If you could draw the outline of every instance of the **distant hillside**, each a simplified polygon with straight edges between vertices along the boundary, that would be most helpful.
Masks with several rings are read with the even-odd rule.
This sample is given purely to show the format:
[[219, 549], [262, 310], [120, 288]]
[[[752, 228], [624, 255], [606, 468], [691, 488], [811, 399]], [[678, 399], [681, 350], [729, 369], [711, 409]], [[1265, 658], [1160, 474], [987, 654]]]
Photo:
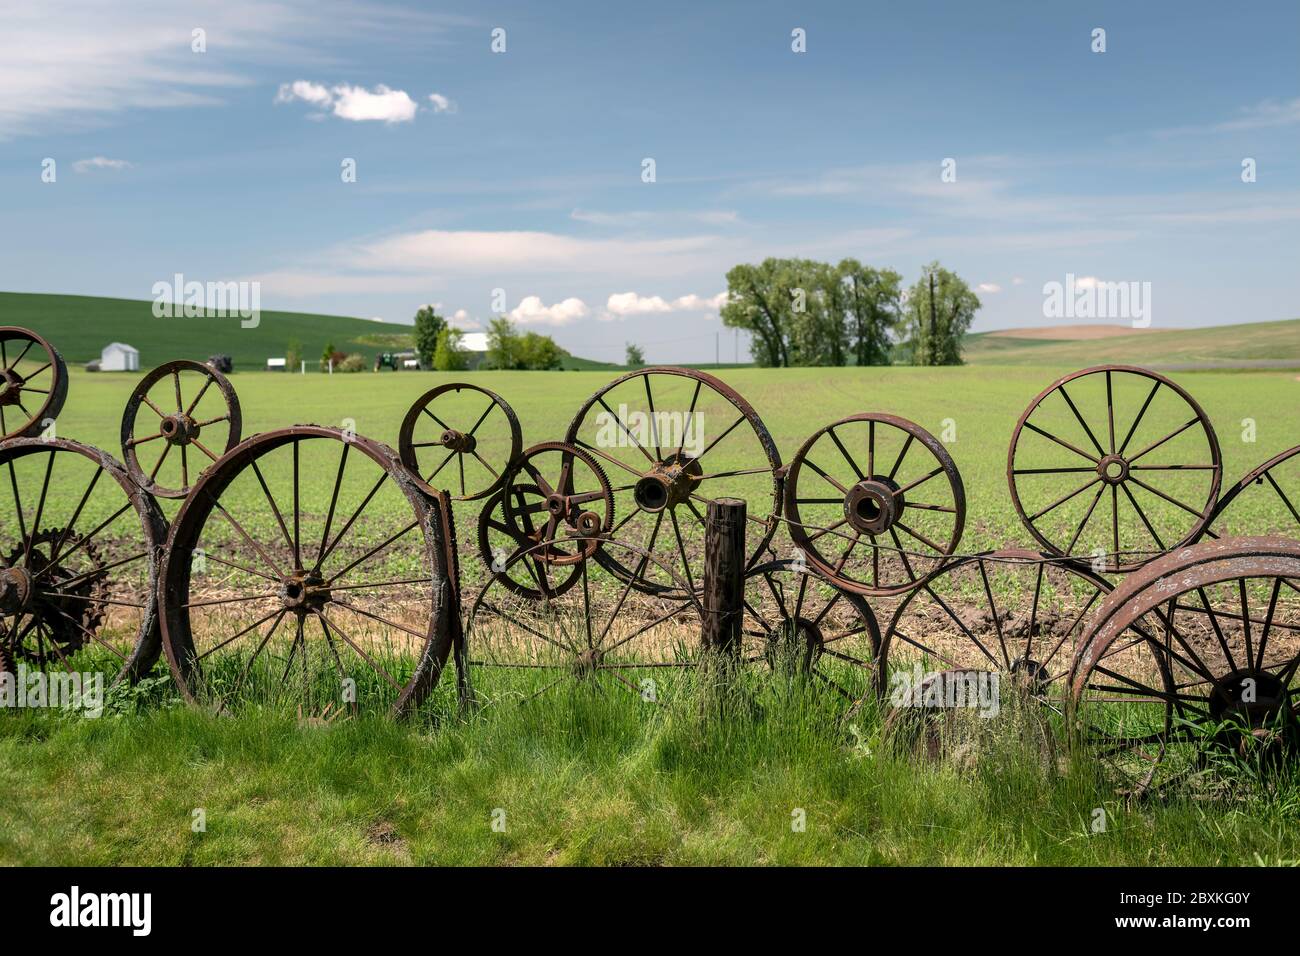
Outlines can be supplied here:
[[967, 335], [962, 356], [968, 364], [1045, 365], [1139, 364], [1154, 367], [1205, 367], [1300, 366], [1300, 319], [1186, 329], [1140, 330], [1085, 337], [1068, 328], [1060, 330], [1060, 338], [1051, 338], [1052, 329], [1008, 330]]
[[[117, 340], [139, 348], [142, 370], [176, 358], [204, 360], [214, 353], [230, 353], [238, 369], [264, 368], [267, 357], [283, 357], [290, 342], [296, 341], [312, 369], [328, 343], [345, 353], [360, 353], [371, 363], [376, 353], [413, 348], [412, 326], [339, 316], [271, 311], [262, 311], [257, 328], [242, 328], [237, 318], [155, 318], [151, 302], [98, 297], [0, 292], [0, 324], [30, 327], [51, 341], [69, 363], [79, 364], [99, 357], [103, 346]], [[571, 356], [565, 359], [565, 368], [612, 368], [607, 364]]]

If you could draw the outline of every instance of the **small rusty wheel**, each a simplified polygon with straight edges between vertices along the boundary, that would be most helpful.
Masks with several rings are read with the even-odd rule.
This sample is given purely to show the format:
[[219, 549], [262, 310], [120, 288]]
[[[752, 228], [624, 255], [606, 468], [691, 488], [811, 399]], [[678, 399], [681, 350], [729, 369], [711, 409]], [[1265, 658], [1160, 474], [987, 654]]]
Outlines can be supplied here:
[[225, 455], [198, 480], [172, 524], [160, 588], [163, 645], [174, 676], [186, 700], [226, 711], [246, 703], [314, 712], [328, 702], [360, 711], [406, 715], [421, 702], [447, 660], [455, 633], [444, 619], [452, 581], [435, 501], [418, 489], [391, 449], [370, 439], [332, 428], [301, 425], [253, 436]]
[[9, 516], [0, 527], [0, 642], [15, 661], [42, 670], [61, 667], [69, 673], [109, 670], [116, 680], [134, 681], [149, 671], [160, 655], [154, 588], [158, 550], [166, 532], [166, 524], [154, 500], [135, 484], [115, 458], [97, 449], [68, 440], [13, 439], [0, 447], [0, 513]]
[[[1035, 539], [1051, 554], [1103, 558], [1106, 572], [1133, 572], [1154, 557], [1195, 540], [1214, 509], [1222, 477], [1221, 449], [1207, 415], [1186, 391], [1166, 377], [1139, 367], [1112, 365], [1084, 369], [1059, 380], [1039, 394], [1022, 415], [1014, 431], [1008, 454], [1007, 474], [1014, 507]], [[1065, 491], [1059, 483], [1067, 477], [1073, 478]], [[1099, 504], [1106, 518], [1097, 514]]]
[[1300, 444], [1275, 456], [1254, 469], [1220, 497], [1211, 518], [1202, 531], [1202, 537], [1215, 538], [1235, 534], [1278, 534], [1300, 540]]
[[990, 673], [1024, 691], [1024, 695], [1063, 715], [1068, 697], [1068, 673], [1092, 612], [1112, 587], [1087, 567], [1032, 550], [1003, 549], [956, 559], [901, 601], [890, 622], [881, 645], [879, 689], [887, 699], [902, 689], [917, 688], [931, 672]]
[[63, 358], [46, 340], [34, 332], [23, 328], [0, 326], [0, 441], [21, 437], [38, 437], [58, 415], [65, 401], [68, 383], [66, 367]]
[[1300, 739], [1296, 674], [1300, 661], [1300, 542], [1276, 537], [1227, 537], [1193, 545], [1155, 560], [1123, 582], [1098, 608], [1073, 664], [1070, 681], [1077, 739], [1101, 760], [1125, 791], [1141, 793], [1196, 776], [1217, 756], [1274, 762], [1294, 759]]
[[[676, 581], [685, 599], [648, 594], [638, 587], [656, 566], [655, 578], [672, 582], [675, 569], [649, 551], [605, 537], [600, 542], [601, 553], [614, 553], [622, 566], [634, 568], [634, 577], [624, 582], [603, 571], [594, 560], [571, 566], [558, 566], [535, 557], [554, 543], [541, 542], [514, 553], [504, 571], [483, 587], [467, 611], [464, 630], [474, 695], [480, 700], [531, 700], [575, 679], [597, 690], [605, 690], [601, 678], [634, 692], [647, 702], [660, 703], [675, 670], [678, 674], [697, 666], [702, 610], [693, 591]], [[548, 584], [550, 596], [539, 600], [508, 588], [511, 564], [534, 560], [545, 578], [578, 570], [578, 583], [560, 595]]]
[[[756, 412], [736, 391], [712, 375], [691, 369], [662, 366], [637, 369], [609, 383], [584, 403], [570, 424], [564, 440], [598, 457], [612, 477], [618, 518], [611, 533], [623, 541], [642, 541], [644, 549], [666, 559], [647, 566], [648, 576], [620, 562], [617, 556], [601, 551], [594, 558], [610, 573], [644, 591], [683, 599], [702, 588], [705, 512], [710, 501], [731, 497], [748, 501], [746, 550], [750, 567], [761, 560], [780, 518], [781, 462], [774, 442]], [[675, 569], [671, 580], [658, 572], [665, 564]], [[677, 579], [685, 581], [686, 589], [678, 588]]]
[[957, 468], [944, 446], [931, 434], [912, 421], [881, 413], [863, 413], [834, 422], [810, 436], [793, 459], [786, 477], [785, 512], [794, 544], [805, 553], [807, 561], [837, 586], [859, 594], [878, 596], [904, 593], [935, 572], [956, 549], [963, 531], [965, 512], [964, 486]]
[[409, 409], [401, 426], [398, 445], [401, 461], [425, 491], [432, 493], [444, 484], [454, 500], [472, 501], [488, 497], [501, 487], [522, 446], [522, 434], [515, 412], [498, 394], [481, 387], [463, 383], [448, 383], [426, 392]]
[[[228, 379], [210, 364], [178, 359], [155, 368], [142, 379], [127, 401], [121, 425], [121, 441], [126, 467], [133, 479], [154, 496], [172, 499], [185, 497], [198, 477], [223, 454], [239, 443], [242, 429], [242, 416], [238, 398]], [[178, 450], [169, 467], [163, 468], [173, 448]], [[199, 453], [191, 463], [189, 451], [192, 446]], [[142, 405], [149, 410], [140, 422]]]
[[[541, 565], [573, 569], [597, 552], [600, 535], [608, 534], [614, 522], [614, 501], [609, 482], [596, 460], [580, 449], [558, 442], [543, 442], [524, 451], [510, 471], [505, 484], [480, 513], [478, 537], [480, 559], [495, 574], [504, 576], [502, 584], [518, 595], [536, 598], [560, 595], [579, 580], [576, 571], [545, 574]], [[508, 559], [519, 550], [529, 550], [529, 560], [514, 563]]]
[[871, 692], [881, 637], [876, 617], [863, 597], [837, 588], [820, 578], [806, 564], [790, 559], [778, 559], [755, 566], [746, 575], [742, 637], [742, 657], [747, 663], [763, 665], [778, 673], [808, 675], [853, 703]]

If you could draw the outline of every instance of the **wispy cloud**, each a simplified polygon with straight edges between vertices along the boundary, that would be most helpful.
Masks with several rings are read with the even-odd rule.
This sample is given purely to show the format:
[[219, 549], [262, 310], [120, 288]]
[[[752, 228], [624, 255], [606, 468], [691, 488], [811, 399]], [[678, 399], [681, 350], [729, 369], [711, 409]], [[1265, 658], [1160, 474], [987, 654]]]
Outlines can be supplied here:
[[108, 158], [101, 156], [96, 156], [91, 158], [76, 160], [72, 165], [75, 172], [84, 173], [99, 169], [116, 171], [126, 169], [133, 168], [133, 164], [125, 160]]

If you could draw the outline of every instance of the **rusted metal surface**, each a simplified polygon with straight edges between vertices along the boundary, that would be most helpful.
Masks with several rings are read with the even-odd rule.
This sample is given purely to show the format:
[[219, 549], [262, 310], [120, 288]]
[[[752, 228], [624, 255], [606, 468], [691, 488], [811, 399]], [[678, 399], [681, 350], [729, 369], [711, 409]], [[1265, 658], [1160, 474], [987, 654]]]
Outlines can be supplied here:
[[[1055, 555], [1103, 554], [1106, 572], [1131, 572], [1141, 567], [1152, 557], [1196, 540], [1214, 510], [1222, 478], [1222, 463], [1217, 437], [1207, 415], [1187, 391], [1163, 375], [1136, 366], [1104, 365], [1073, 372], [1043, 390], [1020, 416], [1009, 447], [1007, 473], [1012, 502], [1027, 529], [1044, 549]], [[1182, 406], [1177, 427], [1133, 450], [1132, 442], [1160, 390], [1173, 397], [1173, 411]], [[1072, 433], [1064, 435], [1031, 421], [1046, 405], [1052, 396], [1070, 410]], [[1026, 481], [1056, 494], [1061, 476], [1072, 475], [1083, 483], [1041, 507], [1025, 505]], [[1158, 523], [1139, 502], [1135, 490], [1176, 506], [1184, 520]], [[1193, 499], [1186, 501], [1162, 487], [1193, 471], [1206, 476]], [[1072, 501], [1086, 501], [1093, 486], [1098, 488], [1074, 532], [1056, 519], [1075, 512], [1059, 510]], [[1040, 448], [1057, 453], [1049, 465], [1040, 457], [1029, 463], [1027, 431], [1052, 444]], [[1104, 383], [1104, 397], [1081, 409], [1069, 389], [1100, 388]], [[1084, 532], [1090, 527], [1106, 527], [1106, 516], [1096, 514], [1108, 491], [1109, 536]], [[1174, 460], [1138, 462], [1161, 447], [1174, 448]], [[1123, 550], [1125, 538], [1142, 540], [1146, 547]], [[1186, 434], [1176, 446], [1166, 444]]]
[[[387, 445], [333, 428], [302, 424], [251, 437], [223, 456], [197, 482], [172, 523], [160, 586], [163, 646], [174, 677], [187, 701], [228, 708], [255, 667], [259, 655], [284, 620], [297, 629], [288, 652], [290, 665], [299, 653], [307, 707], [312, 707], [308, 652], [314, 648], [313, 659], [333, 660], [341, 684], [351, 681], [359, 693], [375, 685], [374, 699], [387, 701], [394, 716], [409, 714], [433, 685], [452, 648], [455, 633], [443, 620], [454, 587], [446, 559], [444, 531], [435, 505]], [[235, 531], [231, 551], [240, 561], [205, 550], [204, 558], [245, 572], [228, 597], [208, 599], [198, 594], [192, 574], [196, 553], [208, 539], [204, 532], [217, 514]], [[317, 443], [309, 452], [316, 456], [338, 448], [337, 472], [330, 501], [312, 501], [309, 514], [327, 511], [319, 544], [300, 535], [306, 509], [300, 497], [300, 445]], [[387, 530], [373, 527], [378, 510], [361, 515], [381, 488], [408, 504], [412, 520], [404, 528], [340, 569], [336, 566], [370, 541], [347, 537], [359, 525], [372, 539]], [[222, 496], [238, 479], [265, 492], [265, 506], [257, 516], [243, 516], [251, 531], [221, 503]], [[405, 536], [404, 548], [418, 548], [424, 571], [381, 582], [381, 554]], [[348, 518], [337, 508], [351, 451], [362, 472], [361, 485], [374, 488]], [[288, 448], [293, 467], [292, 494], [273, 495], [259, 465]], [[192, 618], [195, 608], [238, 607], [239, 621], [222, 621], [220, 633], [204, 632], [201, 651]], [[401, 654], [381, 654], [381, 645], [359, 633], [365, 620], [377, 622], [401, 644]], [[235, 661], [226, 667], [232, 684], [212, 684], [204, 675], [218, 669], [211, 656], [219, 653]], [[373, 596], [380, 591], [373, 605], [363, 606], [360, 595]], [[280, 693], [270, 674], [266, 694]], [[291, 671], [287, 665], [279, 687], [286, 687]], [[404, 612], [410, 620], [392, 620]], [[287, 468], [283, 455], [275, 464]], [[390, 673], [400, 665], [410, 670]], [[349, 649], [348, 666], [341, 659]]]
[[[621, 581], [632, 581], [638, 592], [683, 599], [703, 585], [705, 509], [710, 501], [729, 496], [736, 488], [727, 483], [747, 479], [763, 486], [763, 495], [745, 495], [749, 504], [746, 551], [749, 567], [761, 560], [779, 522], [782, 481], [781, 459], [770, 434], [753, 408], [739, 393], [716, 377], [697, 370], [666, 366], [654, 366], [631, 371], [606, 385], [584, 403], [570, 424], [564, 440], [599, 458], [618, 488], [618, 515], [613, 533], [625, 540], [644, 540], [643, 547], [674, 568], [673, 578], [686, 581], [685, 591], [672, 581], [641, 575], [606, 551], [597, 551], [595, 561]], [[743, 468], [712, 468], [709, 454], [725, 440], [753, 454]], [[681, 427], [675, 441], [664, 441], [657, 422], [677, 421]], [[633, 433], [634, 419], [653, 423], [638, 436]], [[618, 442], [600, 441], [601, 430], [615, 434]], [[695, 454], [686, 447], [690, 437], [701, 446]]]
[[68, 383], [66, 366], [62, 357], [43, 337], [28, 329], [10, 326], [0, 326], [0, 441], [21, 437], [38, 437], [59, 414], [66, 398]]
[[[453, 500], [470, 501], [487, 498], [500, 489], [511, 466], [521, 453], [522, 435], [516, 413], [506, 401], [488, 389], [465, 383], [449, 383], [431, 389], [414, 402], [401, 423], [398, 447], [401, 461], [425, 492], [432, 494], [445, 487]], [[477, 394], [483, 398], [481, 412], [477, 406], [466, 420], [448, 410], [447, 405], [456, 398]], [[509, 451], [505, 456], [491, 450], [493, 444], [499, 447], [508, 443]], [[473, 462], [467, 482], [466, 460]]]
[[[107, 651], [118, 666], [113, 681], [134, 681], [150, 670], [160, 654], [155, 587], [167, 525], [155, 501], [131, 479], [122, 465], [105, 451], [66, 439], [16, 438], [0, 444], [0, 473], [7, 473], [15, 514], [6, 517], [0, 537], [0, 639], [14, 659], [43, 670], [51, 667], [74, 671], [73, 655], [83, 647]], [[66, 482], [74, 491], [73, 503], [53, 507], [50, 486]], [[128, 651], [102, 633], [109, 615], [115, 616], [115, 629], [131, 635]]]
[[[185, 497], [193, 483], [212, 463], [239, 443], [242, 431], [242, 414], [237, 394], [228, 379], [212, 365], [188, 360], [175, 360], [155, 368], [144, 377], [128, 398], [121, 424], [123, 459], [132, 478], [153, 495], [174, 500]], [[160, 472], [174, 448], [179, 459], [179, 483], [167, 484], [159, 480]], [[200, 402], [209, 394], [219, 396], [222, 406], [218, 414], [199, 414]], [[151, 398], [149, 393], [161, 383], [166, 394]], [[148, 465], [142, 464], [141, 458], [148, 455]], [[210, 402], [209, 411], [218, 411]]]
[[[914, 422], [884, 413], [864, 413], [839, 420], [812, 434], [792, 460], [786, 476], [785, 515], [793, 542], [828, 580], [854, 593], [878, 596], [905, 593], [939, 570], [961, 541], [966, 509], [964, 487], [956, 465], [941, 442]], [[879, 448], [895, 437], [888, 455]]]
[[1249, 499], [1258, 504], [1261, 514], [1251, 514], [1251, 520], [1256, 523], [1270, 522], [1266, 530], [1270, 532], [1283, 532], [1300, 539], [1300, 480], [1300, 444], [1272, 457], [1252, 470], [1220, 497], [1210, 518], [1202, 530], [1201, 537], [1216, 538], [1231, 532], [1234, 505], [1239, 508]]
[[[1224, 537], [1181, 548], [1154, 561], [1124, 581], [1101, 605], [1072, 667], [1071, 682], [1073, 707], [1080, 736], [1110, 758], [1142, 792], [1157, 784], [1158, 775], [1185, 775], [1202, 768], [1209, 752], [1216, 748], [1246, 753], [1255, 746], [1292, 756], [1300, 736], [1293, 683], [1300, 657], [1300, 541], [1279, 537]], [[1109, 725], [1113, 714], [1098, 704], [1126, 703], [1130, 722], [1121, 730]]]

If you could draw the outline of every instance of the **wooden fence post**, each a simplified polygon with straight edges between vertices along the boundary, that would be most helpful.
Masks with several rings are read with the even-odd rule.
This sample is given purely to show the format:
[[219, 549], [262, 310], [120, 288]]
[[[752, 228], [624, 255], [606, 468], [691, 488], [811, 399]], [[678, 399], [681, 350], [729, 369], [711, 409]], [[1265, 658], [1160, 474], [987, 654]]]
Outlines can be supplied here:
[[442, 624], [451, 629], [451, 654], [457, 677], [458, 696], [462, 707], [472, 707], [474, 702], [473, 688], [470, 684], [462, 617], [461, 584], [458, 551], [451, 494], [444, 490], [436, 493], [436, 500], [449, 586], [448, 600]]
[[707, 509], [702, 604], [703, 615], [702, 644], [705, 651], [720, 652], [732, 657], [740, 657], [741, 643], [745, 562], [746, 501], [739, 499], [726, 498], [710, 501]]

